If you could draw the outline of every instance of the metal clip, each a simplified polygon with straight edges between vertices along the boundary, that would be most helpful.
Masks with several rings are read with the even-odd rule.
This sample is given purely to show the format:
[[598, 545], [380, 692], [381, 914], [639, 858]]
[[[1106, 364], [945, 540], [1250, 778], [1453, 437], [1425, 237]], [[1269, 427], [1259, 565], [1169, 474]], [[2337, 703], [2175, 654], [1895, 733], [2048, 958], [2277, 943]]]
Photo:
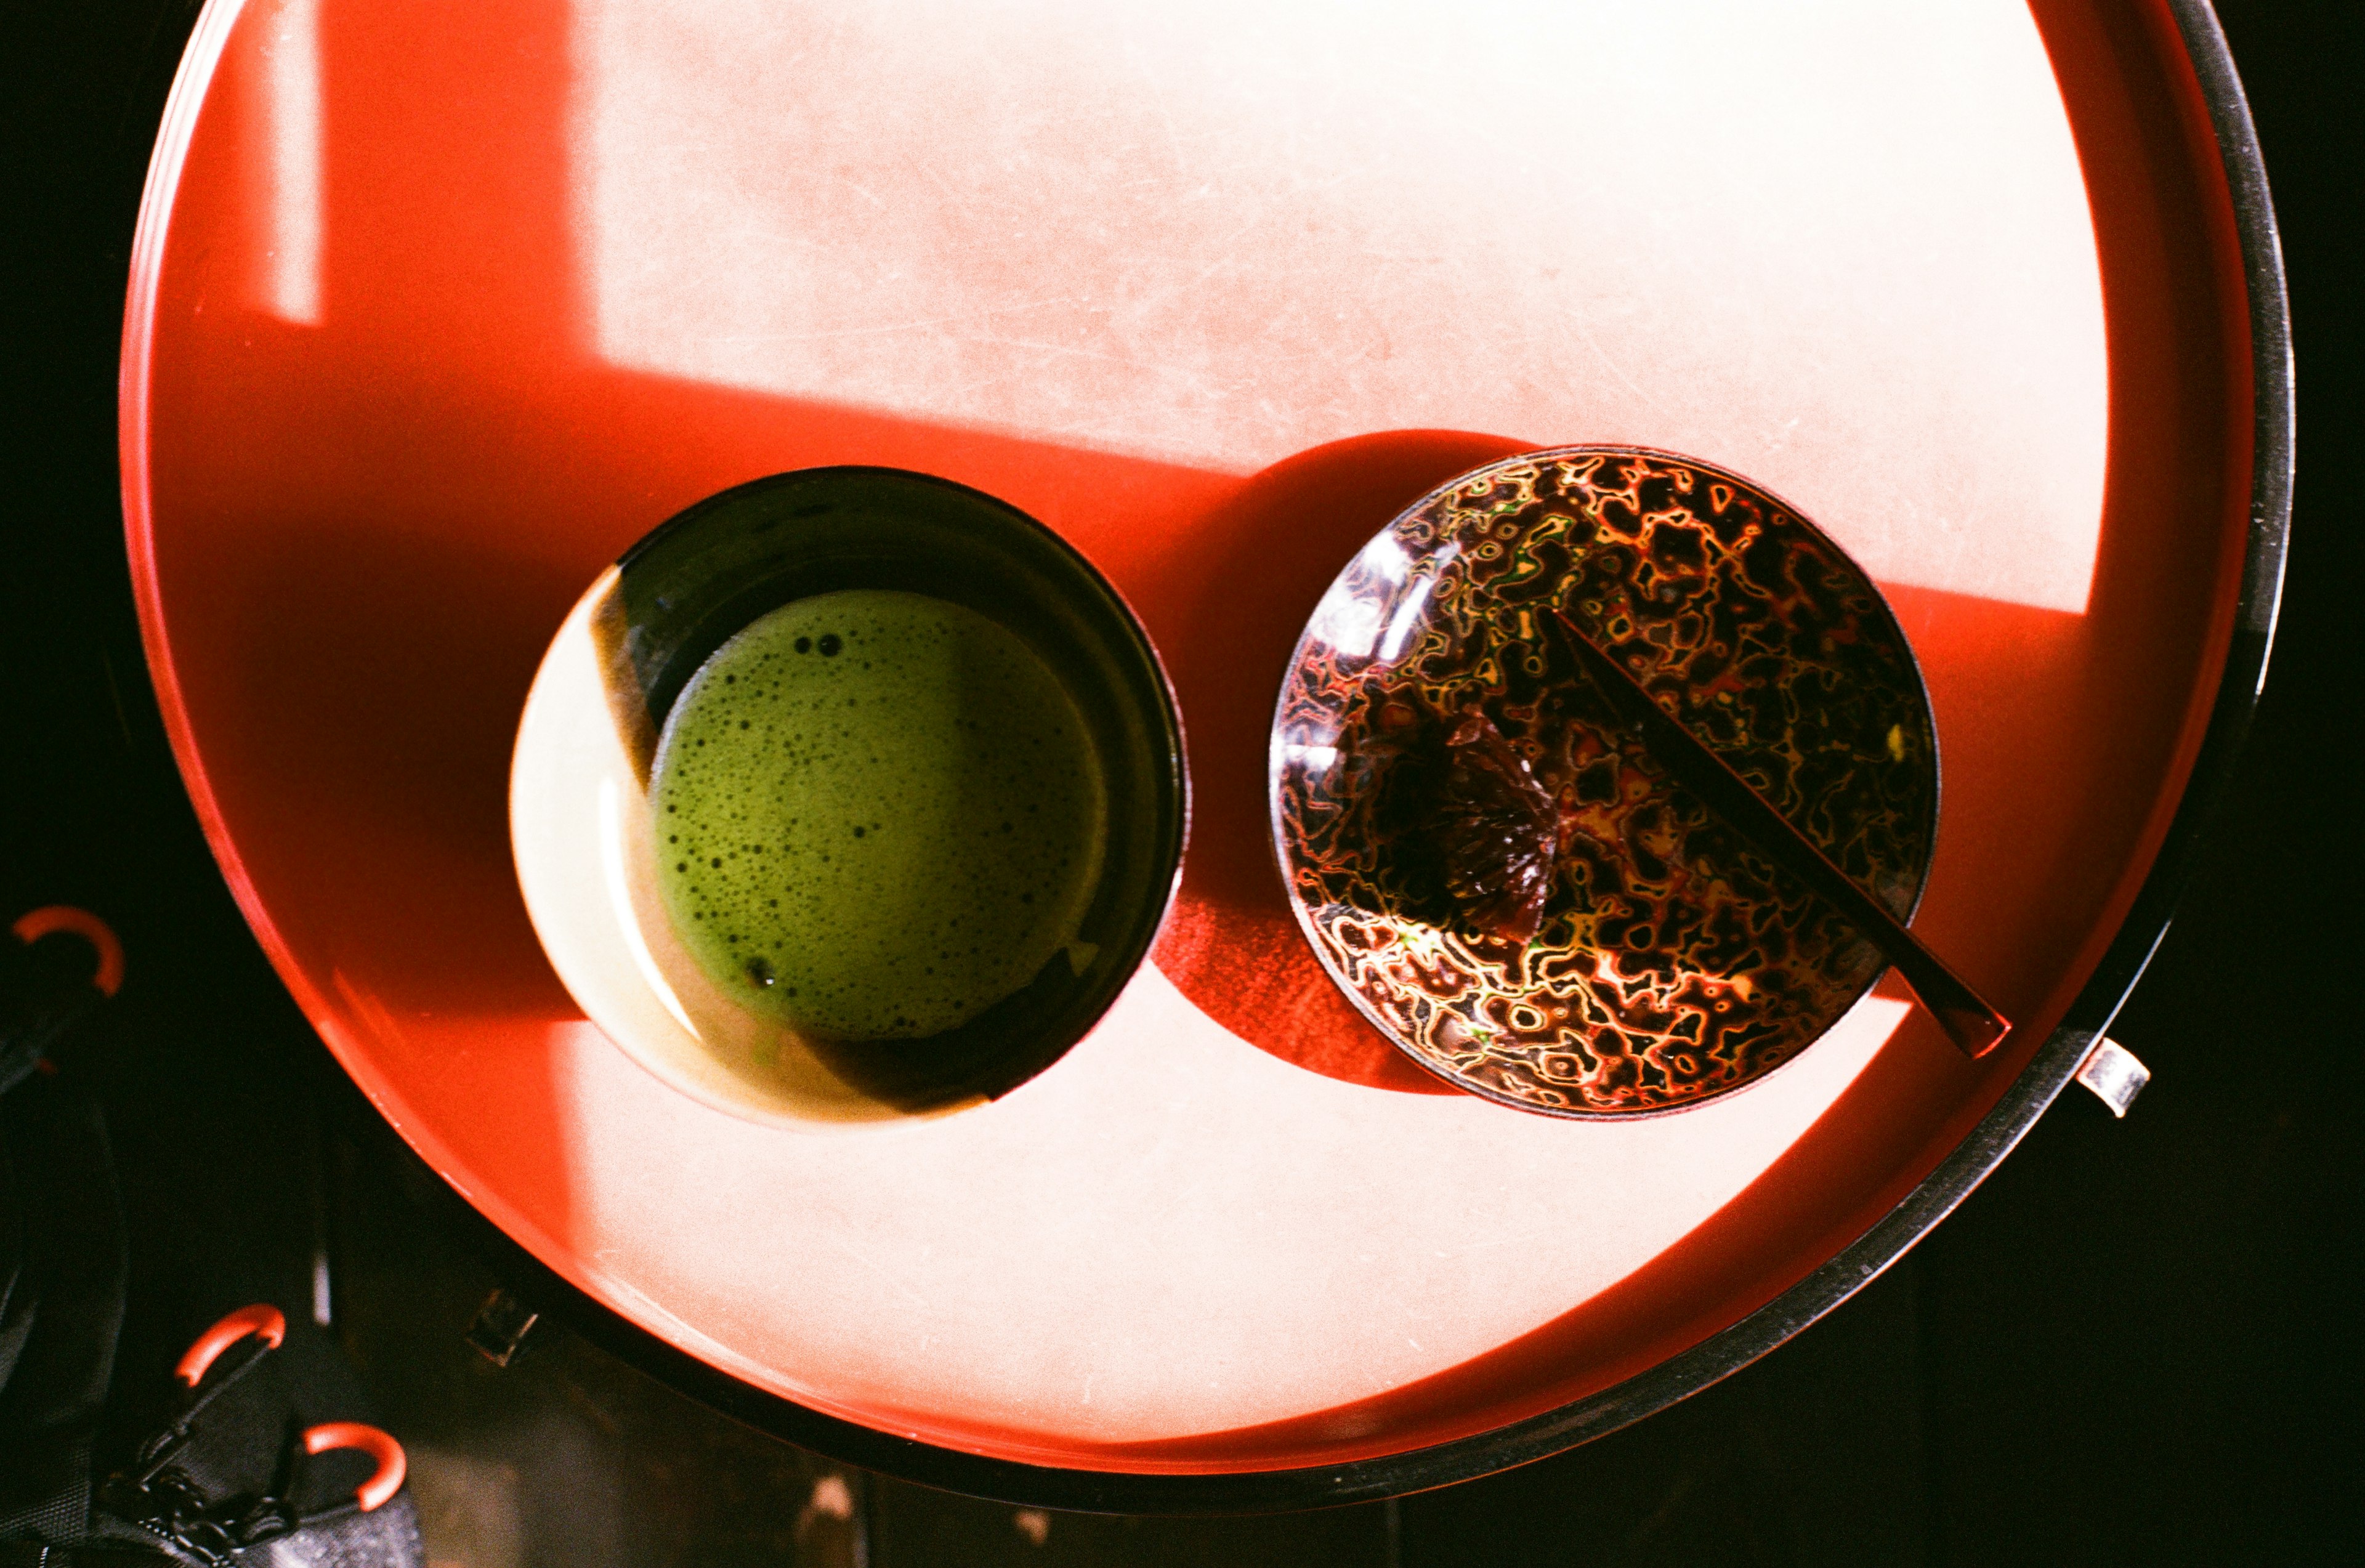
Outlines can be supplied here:
[[497, 1288], [481, 1306], [464, 1335], [466, 1341], [495, 1366], [507, 1368], [513, 1361], [540, 1316], [507, 1290]]
[[2116, 1117], [2122, 1117], [2151, 1078], [2147, 1068], [2129, 1050], [2104, 1036], [2097, 1038], [2077, 1070], [2075, 1079], [2093, 1092]]

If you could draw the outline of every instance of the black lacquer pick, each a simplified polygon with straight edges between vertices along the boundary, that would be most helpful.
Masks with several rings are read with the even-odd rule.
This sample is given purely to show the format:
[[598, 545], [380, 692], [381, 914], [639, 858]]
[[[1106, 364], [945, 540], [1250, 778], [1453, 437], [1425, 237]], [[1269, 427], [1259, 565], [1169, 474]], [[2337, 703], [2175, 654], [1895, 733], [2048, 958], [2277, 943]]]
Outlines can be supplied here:
[[1577, 657], [1599, 689], [1651, 752], [1685, 787], [1853, 924], [1902, 975], [1962, 1053], [1975, 1060], [1995, 1048], [2011, 1025], [1884, 906], [1858, 885], [1710, 748], [1665, 711], [1634, 676], [1557, 608], [1552, 613]]

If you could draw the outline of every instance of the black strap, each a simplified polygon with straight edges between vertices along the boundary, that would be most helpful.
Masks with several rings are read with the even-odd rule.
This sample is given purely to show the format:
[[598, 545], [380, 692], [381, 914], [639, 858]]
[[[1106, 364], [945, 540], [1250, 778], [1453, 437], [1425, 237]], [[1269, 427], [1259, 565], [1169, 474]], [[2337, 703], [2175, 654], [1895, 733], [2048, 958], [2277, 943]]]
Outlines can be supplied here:
[[111, 1380], [129, 1281], [123, 1220], [106, 1124], [97, 1103], [67, 1079], [34, 1076], [0, 1099], [0, 1538], [76, 1539], [87, 1533], [93, 1478], [90, 1447]]
[[39, 1008], [0, 1025], [0, 1095], [32, 1079], [49, 1051], [101, 1005], [105, 1000], [96, 990], [84, 986], [46, 1001]]
[[0, 1568], [177, 1568], [171, 1557], [125, 1547], [89, 1547], [69, 1548], [48, 1547], [28, 1542], [0, 1542]]

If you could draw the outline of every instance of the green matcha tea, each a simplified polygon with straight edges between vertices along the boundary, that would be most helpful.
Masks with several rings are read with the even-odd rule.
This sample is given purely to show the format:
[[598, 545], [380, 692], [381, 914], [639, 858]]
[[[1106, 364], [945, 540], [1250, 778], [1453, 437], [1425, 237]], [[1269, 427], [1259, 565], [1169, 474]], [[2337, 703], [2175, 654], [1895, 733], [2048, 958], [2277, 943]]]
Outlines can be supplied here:
[[813, 1036], [848, 1040], [924, 1037], [955, 1027], [1023, 988], [1075, 937], [1098, 870], [1106, 807], [1097, 756], [1062, 683], [1019, 637], [981, 614], [947, 601], [904, 592], [852, 590], [792, 602], [751, 623], [703, 663], [674, 705], [658, 745], [651, 787], [662, 902], [683, 943], [707, 975], [755, 1011]]

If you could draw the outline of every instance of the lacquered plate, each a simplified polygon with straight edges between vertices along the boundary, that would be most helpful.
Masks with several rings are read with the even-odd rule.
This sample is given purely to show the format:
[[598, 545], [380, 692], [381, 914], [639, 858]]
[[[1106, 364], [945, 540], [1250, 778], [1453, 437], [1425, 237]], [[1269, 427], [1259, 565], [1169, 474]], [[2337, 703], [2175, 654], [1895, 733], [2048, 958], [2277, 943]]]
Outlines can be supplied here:
[[[661, 1373], [790, 1438], [938, 1484], [1049, 1503], [1140, 1508], [1311, 1505], [1441, 1482], [1537, 1455], [1642, 1415], [1776, 1344], [1888, 1262], [1988, 1169], [2070, 1074], [2163, 927], [2191, 782], [2223, 769], [2271, 626], [2288, 422], [2270, 229], [2221, 43], [2199, 5], [1443, 6], [1026, 5], [910, 14], [890, 3], [216, 0], [191, 37], [154, 160], [131, 270], [120, 403], [129, 552], [157, 691], [196, 812], [259, 941], [344, 1069], [553, 1302]], [[1873, 577], [1921, 661], [1947, 780], [1917, 930], [2021, 1028], [1978, 1064], [1881, 986], [1779, 1073], [1680, 1114], [1605, 1125], [1511, 1114], [1419, 1072], [1337, 991], [1305, 945], [1272, 867], [1263, 766], [1273, 697], [1292, 646], [1343, 560], [1438, 484], [1496, 459], [1579, 441], [1705, 454], [1796, 505]], [[544, 959], [513, 879], [503, 805], [510, 745], [537, 660], [585, 583], [667, 515], [758, 475], [849, 463], [919, 470], [1003, 498], [1080, 549], [1125, 597], [1170, 665], [1194, 791], [1181, 894], [1151, 959], [1093, 1036], [1003, 1100], [936, 1123], [784, 1139], [666, 1089], [588, 1023]]]
[[[1679, 1110], [1745, 1086], [1788, 1062], [1837, 1023], [1887, 966], [1865, 935], [1681, 785], [1587, 678], [1560, 617], [1607, 652], [1850, 877], [1907, 920], [1924, 883], [1939, 820], [1935, 731], [1913, 653], [1873, 582], [1828, 536], [1758, 485], [1699, 459], [1632, 449], [1572, 447], [1506, 459], [1457, 478], [1407, 510], [1360, 551], [1323, 597], [1283, 679], [1270, 756], [1274, 841], [1295, 914], [1331, 979], [1418, 1065], [1456, 1086], [1523, 1109], [1561, 1115], [1637, 1116]], [[1516, 941], [1478, 926], [1438, 846], [1437, 797], [1450, 734], [1473, 716], [1495, 728], [1553, 807], [1557, 840], [1538, 930]]]

